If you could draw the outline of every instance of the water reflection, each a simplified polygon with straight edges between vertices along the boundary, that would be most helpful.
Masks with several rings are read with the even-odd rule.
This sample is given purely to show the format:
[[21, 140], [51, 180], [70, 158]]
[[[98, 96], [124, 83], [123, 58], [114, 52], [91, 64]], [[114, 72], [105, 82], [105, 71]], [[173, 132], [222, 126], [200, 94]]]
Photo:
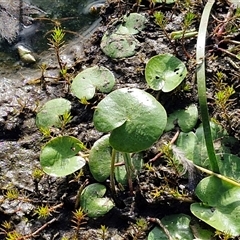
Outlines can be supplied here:
[[[33, 13], [22, 10], [17, 13], [20, 15], [15, 17], [19, 22], [19, 31], [14, 41], [9, 41], [5, 40], [0, 43], [0, 52], [7, 53], [9, 57], [16, 58], [16, 48], [19, 44], [24, 46], [38, 54], [44, 50], [48, 49], [48, 40], [54, 27], [59, 26], [65, 31], [66, 35], [66, 40], [70, 39], [85, 32], [98, 17], [97, 14], [90, 13], [91, 9], [96, 5], [96, 9], [102, 5], [106, 1], [102, 0], [95, 1], [91, 0], [87, 1], [83, 0], [78, 1], [74, 0], [30, 0], [26, 3], [31, 7], [42, 10], [38, 13]], [[27, 15], [30, 19], [35, 19], [26, 23], [22, 21], [23, 18], [21, 14]], [[1, 5], [4, 1], [0, 1], [0, 11], [1, 9]], [[18, 0], [20, 7], [22, 1]], [[1, 59], [1, 53], [0, 56]]]

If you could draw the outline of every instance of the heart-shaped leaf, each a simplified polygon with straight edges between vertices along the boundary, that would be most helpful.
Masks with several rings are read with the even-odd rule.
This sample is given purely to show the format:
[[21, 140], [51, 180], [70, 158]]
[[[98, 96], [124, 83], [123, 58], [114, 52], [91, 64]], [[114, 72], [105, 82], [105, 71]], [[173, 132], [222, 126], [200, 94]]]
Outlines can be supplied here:
[[140, 45], [140, 44], [137, 39], [135, 39], [133, 35], [127, 34], [120, 34], [114, 33], [110, 34], [106, 32], [103, 37], [101, 43], [101, 48], [104, 53], [108, 56], [112, 58], [124, 58], [132, 56], [135, 54], [137, 49]]
[[129, 15], [125, 15], [123, 18], [123, 23], [121, 24], [116, 32], [118, 34], [136, 34], [143, 29], [144, 29], [145, 25], [145, 24], [147, 21], [146, 17], [141, 14], [137, 13], [130, 13]]
[[174, 124], [177, 120], [179, 126], [183, 132], [190, 132], [195, 126], [197, 122], [198, 118], [198, 110], [195, 104], [191, 104], [184, 109], [181, 109], [176, 111], [169, 115], [166, 129], [164, 130], [167, 131], [171, 130], [174, 128]]
[[[171, 215], [164, 217], [161, 221], [164, 226], [168, 230], [171, 237], [171, 239], [178, 239], [191, 240], [193, 239], [193, 235], [190, 228], [189, 224], [191, 219], [190, 218], [190, 217], [184, 214], [178, 214], [174, 215]], [[155, 240], [159, 239], [164, 240], [169, 240], [169, 237], [165, 234], [163, 230], [158, 227], [155, 227], [149, 234], [147, 239], [150, 240]]]
[[97, 130], [104, 132], [111, 132], [110, 139], [109, 141], [111, 146], [118, 151], [123, 152], [138, 152], [148, 148], [160, 137], [166, 125], [167, 119], [166, 111], [160, 103], [151, 95], [142, 90], [133, 88], [134, 89], [124, 88], [123, 89], [119, 89], [112, 92], [98, 104], [94, 114], [94, 124]]
[[114, 203], [108, 198], [106, 197], [102, 197], [105, 195], [106, 191], [106, 187], [103, 185], [98, 183], [94, 183], [94, 184], [89, 185], [85, 188], [81, 194], [80, 199], [80, 204], [89, 217], [94, 218], [96, 218], [104, 215], [108, 212], [114, 207]]
[[53, 99], [45, 103], [41, 109], [37, 114], [36, 119], [36, 124], [38, 128], [48, 128], [53, 126], [58, 127], [62, 126], [61, 125], [61, 123], [60, 116], [61, 116], [69, 112], [71, 108], [71, 102], [63, 98], [55, 98], [57, 99]]
[[198, 185], [195, 192], [198, 197], [203, 203], [193, 203], [191, 206], [191, 211], [194, 215], [214, 228], [220, 231], [236, 236], [240, 235], [240, 224], [239, 226], [240, 218], [240, 187], [235, 186], [220, 179], [214, 176], [209, 176], [211, 177], [204, 178]]
[[88, 68], [84, 70], [75, 77], [72, 82], [71, 86], [71, 90], [74, 95], [80, 99], [84, 99], [88, 100], [92, 98], [93, 98], [96, 89], [100, 91], [100, 92], [107, 93], [111, 91], [115, 83], [115, 78], [112, 72], [106, 68], [102, 66], [93, 66], [95, 67]]
[[169, 92], [176, 88], [179, 84], [183, 81], [187, 74], [187, 70], [185, 64], [180, 60], [174, 56], [170, 54], [161, 54], [151, 58], [146, 65], [145, 72], [145, 77], [148, 84], [152, 89], [157, 90], [161, 90], [164, 92]]
[[82, 168], [85, 164], [85, 159], [77, 155], [79, 151], [83, 150], [83, 146], [82, 142], [77, 139], [73, 137], [67, 136], [62, 136], [54, 138], [45, 144], [45, 145], [42, 149], [40, 156], [40, 163], [43, 171], [52, 176], [62, 177], [70, 174]]

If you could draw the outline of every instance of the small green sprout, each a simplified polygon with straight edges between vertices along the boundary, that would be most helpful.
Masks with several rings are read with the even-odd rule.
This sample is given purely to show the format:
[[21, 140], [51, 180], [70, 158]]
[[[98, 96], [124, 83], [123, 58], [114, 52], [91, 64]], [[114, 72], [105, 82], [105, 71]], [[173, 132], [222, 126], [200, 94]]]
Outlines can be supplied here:
[[7, 233], [7, 235], [5, 239], [8, 240], [19, 240], [24, 239], [24, 236], [19, 233], [18, 232], [14, 230], [14, 231]]
[[1, 225], [0, 231], [1, 230], [0, 234], [2, 234], [6, 235], [8, 233], [13, 229], [13, 225], [11, 221], [4, 221]]
[[45, 173], [40, 169], [39, 168], [35, 168], [32, 173], [32, 175], [33, 179], [39, 182]]
[[148, 225], [146, 219], [142, 218], [138, 218], [140, 219], [137, 219], [135, 224], [132, 224], [133, 233], [132, 231], [131, 236], [134, 240], [140, 239], [144, 239], [143, 238], [145, 235], [148, 228]]
[[216, 111], [215, 113], [219, 118], [220, 116], [220, 120], [224, 120], [223, 125], [227, 124], [226, 128], [230, 130], [229, 128], [231, 125], [231, 120], [229, 114], [229, 110], [234, 103], [232, 99], [231, 101], [231, 97], [235, 92], [233, 86], [229, 86], [225, 81], [224, 83], [225, 75], [221, 72], [217, 72], [215, 77], [214, 82], [216, 90], [214, 97], [214, 102], [216, 107], [215, 110]]
[[12, 200], [18, 199], [19, 195], [19, 193], [17, 189], [11, 189], [7, 190], [7, 191], [5, 195], [4, 195], [7, 199]]
[[105, 225], [101, 225], [101, 229], [100, 227], [101, 233], [101, 238], [102, 240], [106, 240], [107, 238], [106, 239], [107, 235], [106, 237], [108, 229]]
[[75, 223], [74, 224], [73, 228], [75, 229], [77, 234], [78, 234], [81, 224], [82, 225], [86, 223], [85, 219], [86, 215], [84, 212], [84, 211], [81, 207], [78, 209], [74, 211], [76, 212], [73, 212], [73, 217], [71, 221], [71, 222]]
[[44, 138], [51, 138], [51, 132], [50, 128], [44, 127], [39, 127], [40, 132], [43, 134]]
[[62, 28], [58, 26], [53, 29], [53, 33], [51, 34], [51, 38], [48, 39], [50, 47], [54, 49], [57, 57], [58, 65], [59, 63], [60, 72], [62, 75], [63, 76], [65, 75], [67, 70], [63, 63], [62, 62], [60, 55], [60, 48], [64, 43], [65, 42], [64, 40], [65, 34]]
[[163, 190], [159, 188], [156, 188], [150, 192], [150, 195], [154, 198], [152, 199], [157, 199], [162, 195], [163, 191]]
[[50, 44], [51, 42], [53, 46], [58, 48], [64, 44], [64, 40], [63, 40], [65, 36], [65, 34], [62, 29], [63, 28], [58, 27], [54, 27], [53, 33], [51, 35]]
[[138, 228], [144, 231], [146, 231], [148, 227], [148, 226], [147, 222], [145, 218], [139, 218], [138, 220], [137, 218], [136, 224]]
[[190, 12], [189, 12], [185, 15], [184, 20], [184, 28], [186, 29], [192, 25], [193, 24], [196, 17], [196, 15], [194, 13]]
[[70, 123], [70, 122], [72, 119], [71, 113], [69, 112], [65, 112], [64, 114], [59, 116], [60, 122], [61, 120], [61, 126], [62, 124], [61, 128], [64, 129], [67, 124]]
[[35, 214], [37, 214], [39, 219], [45, 219], [49, 217], [50, 215], [51, 217], [51, 209], [50, 207], [46, 205], [47, 206], [39, 206], [34, 210]]
[[154, 14], [156, 24], [158, 24], [162, 30], [164, 34], [170, 43], [173, 48], [175, 53], [176, 53], [176, 47], [171, 40], [171, 38], [169, 34], [167, 33], [166, 28], [165, 29], [167, 23], [166, 18], [163, 13], [164, 12], [158, 11], [156, 12], [154, 12], [153, 16]]
[[155, 172], [156, 171], [152, 165], [152, 163], [147, 163], [143, 166], [150, 172]]
[[166, 19], [163, 13], [164, 12], [159, 11], [158, 12], [154, 12], [154, 14], [153, 14], [155, 18], [155, 21], [162, 29], [165, 28], [166, 24]]
[[171, 143], [167, 143], [169, 144], [166, 144], [161, 147], [161, 151], [163, 154], [163, 156], [166, 160], [168, 166], [172, 168], [173, 168], [174, 172], [179, 176], [181, 176], [183, 171], [183, 167], [179, 161], [175, 158], [171, 147]]

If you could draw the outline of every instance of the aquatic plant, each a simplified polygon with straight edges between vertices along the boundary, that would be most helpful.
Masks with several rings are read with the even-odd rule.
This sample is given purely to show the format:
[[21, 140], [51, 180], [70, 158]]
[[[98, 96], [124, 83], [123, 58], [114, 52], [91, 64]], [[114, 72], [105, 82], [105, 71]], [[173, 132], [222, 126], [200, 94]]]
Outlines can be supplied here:
[[[125, 164], [130, 191], [133, 192], [132, 185], [133, 168], [130, 153], [139, 152], [149, 148], [161, 135], [166, 125], [167, 119], [166, 111], [158, 101], [148, 93], [138, 89], [122, 88], [124, 89], [119, 89], [112, 92], [98, 104], [93, 117], [94, 125], [96, 129], [102, 132], [110, 132], [109, 143], [112, 148], [111, 177], [113, 175], [116, 152], [117, 151], [122, 153]], [[113, 177], [112, 178], [111, 186], [114, 193], [114, 186]], [[113, 110], [110, 116], [109, 114], [109, 109]]]
[[84, 166], [86, 162], [84, 158], [80, 155], [80, 151], [85, 150], [85, 148], [81, 141], [76, 138], [69, 136], [60, 136], [52, 139], [43, 146], [40, 156], [40, 163], [42, 168], [44, 172], [50, 175], [60, 177], [68, 175], [80, 169]]
[[164, 92], [169, 92], [176, 88], [179, 84], [183, 81], [187, 74], [187, 70], [185, 64], [180, 60], [174, 56], [170, 54], [159, 54], [159, 55], [152, 57], [147, 63], [145, 69], [145, 78], [147, 82], [150, 87], [151, 88], [155, 90], [161, 90]]
[[99, 217], [104, 215], [111, 210], [114, 206], [114, 205], [113, 201], [109, 198], [104, 196], [106, 192], [106, 188], [104, 185], [97, 183], [93, 183], [84, 188], [79, 198], [80, 205], [84, 211], [87, 215], [88, 216], [94, 218]]
[[145, 24], [147, 21], [146, 17], [140, 14], [136, 13], [130, 13], [129, 15], [125, 15], [123, 18], [123, 23], [117, 26], [114, 30], [115, 31], [109, 32], [107, 31], [104, 35], [101, 41], [101, 45], [100, 45], [103, 52], [108, 56], [112, 58], [121, 58], [133, 56], [136, 52], [137, 49], [140, 45], [139, 41], [134, 37], [134, 34], [136, 34], [140, 31], [145, 28]]
[[73, 80], [71, 84], [71, 91], [74, 95], [80, 99], [81, 103], [85, 103], [83, 102], [90, 99], [95, 95], [95, 91], [98, 90], [103, 93], [107, 93], [111, 91], [115, 83], [115, 78], [112, 72], [106, 68], [102, 66], [94, 66], [89, 68], [88, 68], [79, 73]]

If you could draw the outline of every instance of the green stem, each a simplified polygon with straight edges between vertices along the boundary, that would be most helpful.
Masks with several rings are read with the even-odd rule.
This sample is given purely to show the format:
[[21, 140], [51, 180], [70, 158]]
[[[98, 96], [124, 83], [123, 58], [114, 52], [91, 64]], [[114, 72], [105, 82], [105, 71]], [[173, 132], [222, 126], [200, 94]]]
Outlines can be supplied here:
[[129, 185], [130, 194], [133, 195], [133, 185], [132, 181], [133, 173], [134, 169], [133, 171], [132, 161], [130, 155], [130, 153], [122, 153], [124, 158], [126, 172], [127, 172], [128, 185]]
[[116, 194], [115, 183], [114, 176], [115, 164], [116, 150], [114, 149], [112, 149], [112, 157], [111, 161], [110, 176], [110, 187], [113, 195], [115, 196]]
[[240, 187], [240, 183], [237, 182], [224, 176], [220, 174], [218, 174], [214, 172], [199, 166], [194, 164], [195, 167], [203, 172], [208, 173], [206, 174], [212, 175], [227, 182], [236, 186]]
[[206, 5], [205, 5], [200, 24], [199, 29], [199, 31], [197, 41], [197, 45], [196, 60], [198, 65], [197, 68], [197, 76], [198, 94], [203, 125], [205, 141], [209, 159], [210, 163], [211, 170], [215, 172], [219, 172], [216, 155], [215, 152], [213, 142], [210, 125], [209, 118], [208, 108], [207, 103], [206, 89], [205, 68], [205, 47], [206, 35], [208, 23], [209, 16], [211, 11], [211, 9], [215, 1], [216, 0], [209, 0]]

